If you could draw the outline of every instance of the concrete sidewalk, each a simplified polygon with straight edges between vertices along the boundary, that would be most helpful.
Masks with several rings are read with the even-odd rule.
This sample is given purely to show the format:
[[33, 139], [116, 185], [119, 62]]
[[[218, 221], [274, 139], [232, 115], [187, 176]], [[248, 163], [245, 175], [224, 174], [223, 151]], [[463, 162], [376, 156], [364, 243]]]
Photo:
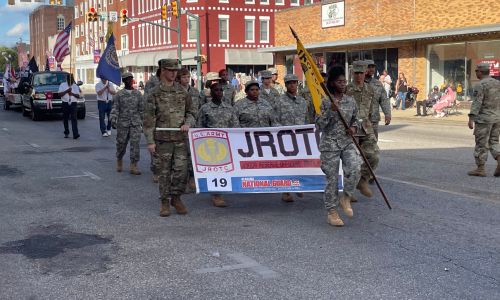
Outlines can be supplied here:
[[[392, 118], [396, 120], [404, 120], [420, 122], [427, 123], [431, 122], [434, 123], [440, 123], [444, 122], [448, 124], [451, 123], [457, 123], [464, 124], [464, 126], [467, 126], [469, 109], [464, 108], [460, 108], [458, 111], [446, 116], [441, 118], [437, 118], [433, 115], [428, 115], [425, 117], [416, 116], [416, 107], [412, 107], [405, 110], [398, 110], [392, 109]], [[383, 114], [381, 114], [382, 120], [383, 118]]]

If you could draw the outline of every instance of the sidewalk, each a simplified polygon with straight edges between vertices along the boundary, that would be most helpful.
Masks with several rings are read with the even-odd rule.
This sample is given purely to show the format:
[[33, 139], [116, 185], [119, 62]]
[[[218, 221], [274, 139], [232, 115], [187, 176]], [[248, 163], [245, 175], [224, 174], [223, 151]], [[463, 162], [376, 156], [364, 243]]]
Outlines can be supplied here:
[[[469, 109], [463, 108], [459, 109], [458, 113], [453, 113], [447, 116], [441, 118], [437, 118], [432, 115], [429, 115], [425, 117], [416, 116], [416, 108], [412, 107], [405, 110], [392, 110], [392, 120], [401, 120], [418, 122], [429, 123], [429, 122], [436, 123], [458, 123], [466, 125], [468, 121], [468, 117]], [[383, 112], [381, 115], [383, 121]]]

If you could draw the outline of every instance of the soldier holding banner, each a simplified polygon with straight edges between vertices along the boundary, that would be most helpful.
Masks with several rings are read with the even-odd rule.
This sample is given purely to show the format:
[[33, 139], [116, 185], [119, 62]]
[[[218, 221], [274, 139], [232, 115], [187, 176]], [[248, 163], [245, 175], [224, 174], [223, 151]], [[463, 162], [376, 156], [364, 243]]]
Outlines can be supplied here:
[[[319, 148], [321, 163], [321, 168], [326, 175], [327, 179], [327, 184], [325, 188], [324, 197], [325, 206], [328, 212], [327, 222], [333, 226], [343, 226], [344, 224], [337, 211], [339, 204], [345, 215], [349, 217], [353, 217], [353, 211], [350, 204], [356, 185], [359, 180], [362, 161], [357, 149], [350, 135], [355, 134], [358, 126], [357, 121], [357, 108], [355, 100], [352, 97], [345, 94], [346, 88], [345, 70], [341, 67], [334, 67], [330, 69], [327, 82], [327, 86], [334, 99], [336, 105], [348, 123], [350, 129], [346, 130], [341, 121], [338, 112], [334, 110], [333, 106], [330, 100], [324, 99], [321, 104], [321, 113], [316, 122], [322, 132]], [[344, 188], [343, 193], [339, 200], [338, 189], [338, 181], [340, 162], [341, 158], [344, 175]]]
[[[211, 101], [203, 105], [198, 112], [197, 123], [197, 128], [228, 128], [239, 127], [239, 123], [237, 118], [231, 105], [223, 101], [224, 96], [223, 95], [224, 89], [221, 83], [216, 83], [211, 85]], [[215, 207], [226, 207], [227, 205], [221, 194], [212, 194], [212, 202]]]

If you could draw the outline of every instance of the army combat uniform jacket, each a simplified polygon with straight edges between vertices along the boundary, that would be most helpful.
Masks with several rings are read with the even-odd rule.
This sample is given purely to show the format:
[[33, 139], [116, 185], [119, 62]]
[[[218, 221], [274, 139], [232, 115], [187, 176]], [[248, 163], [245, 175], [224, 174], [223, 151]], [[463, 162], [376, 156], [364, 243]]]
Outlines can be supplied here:
[[113, 102], [114, 102], [110, 117], [115, 126], [127, 127], [132, 126], [142, 126], [143, 122], [143, 115], [145, 107], [144, 101], [143, 97], [139, 91], [135, 90], [130, 90], [122, 89], [115, 94], [113, 98]]
[[276, 114], [277, 122], [282, 126], [299, 125], [303, 125], [308, 124], [308, 107], [307, 102], [304, 98], [299, 95], [295, 96], [287, 92], [275, 101], [274, 109]]
[[372, 107], [371, 119], [372, 123], [378, 123], [380, 120], [380, 115], [379, 108], [381, 108], [383, 112], [385, 117], [391, 117], [391, 108], [390, 101], [387, 96], [387, 94], [381, 82], [373, 77], [365, 79], [365, 83], [367, 83], [373, 88], [374, 92], [374, 96], [373, 100]]
[[362, 136], [371, 134], [375, 134], [374, 133], [372, 125], [371, 116], [373, 108], [372, 102], [374, 97], [374, 91], [372, 87], [368, 84], [363, 84], [363, 86], [357, 86], [353, 83], [349, 83], [347, 87], [346, 95], [353, 97], [356, 103], [358, 109], [357, 114], [358, 121], [359, 125], [359, 129], [357, 135]]
[[474, 87], [473, 100], [469, 116], [477, 123], [500, 123], [500, 81], [490, 77], [481, 79]]
[[234, 107], [235, 113], [239, 121], [240, 126], [249, 128], [254, 127], [268, 127], [281, 126], [276, 120], [275, 112], [272, 107], [267, 101], [260, 98], [256, 101], [253, 101], [247, 98], [245, 98], [236, 102]]
[[212, 101], [203, 105], [198, 112], [197, 123], [197, 128], [230, 128], [239, 127], [239, 122], [234, 112], [234, 108], [230, 105], [222, 101], [221, 104], [217, 104]]
[[265, 100], [269, 102], [273, 107], [281, 96], [281, 94], [275, 88], [271, 87], [270, 86], [269, 93], [268, 93], [264, 87], [265, 86], [261, 86], [259, 96], [260, 97]]

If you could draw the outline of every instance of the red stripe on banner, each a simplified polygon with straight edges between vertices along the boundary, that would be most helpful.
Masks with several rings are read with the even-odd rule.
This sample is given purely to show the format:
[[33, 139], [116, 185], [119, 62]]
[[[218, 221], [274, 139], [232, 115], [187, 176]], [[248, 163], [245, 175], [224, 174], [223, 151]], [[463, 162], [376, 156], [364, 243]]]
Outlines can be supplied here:
[[292, 160], [273, 160], [251, 161], [240, 161], [240, 169], [261, 169], [284, 168], [319, 168], [321, 164], [320, 159], [294, 159]]

